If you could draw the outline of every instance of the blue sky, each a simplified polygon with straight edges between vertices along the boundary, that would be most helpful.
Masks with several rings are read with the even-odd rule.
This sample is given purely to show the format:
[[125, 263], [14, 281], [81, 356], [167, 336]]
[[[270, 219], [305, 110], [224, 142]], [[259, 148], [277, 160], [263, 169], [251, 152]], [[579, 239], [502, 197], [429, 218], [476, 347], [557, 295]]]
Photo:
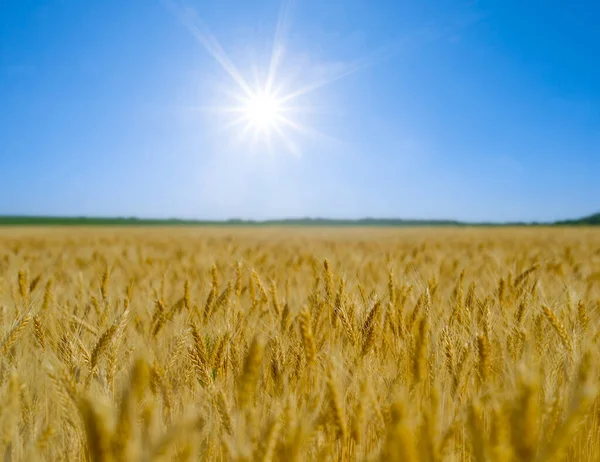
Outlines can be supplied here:
[[[590, 1], [523, 1], [285, 0], [187, 0], [104, 0], [98, 3], [75, 0], [0, 0], [0, 214], [71, 215], [209, 218], [354, 217], [448, 218], [471, 220], [547, 220], [579, 216], [600, 211], [600, 65], [596, 58], [600, 45], [600, 4]], [[228, 113], [212, 109], [230, 104], [238, 85], [211, 55], [198, 37], [214, 37], [252, 88], [267, 72], [278, 22], [281, 26], [278, 43], [285, 41], [285, 50], [274, 81], [288, 93], [314, 82], [333, 81], [294, 100], [303, 110], [290, 116], [307, 130], [282, 127], [287, 143], [275, 135], [270, 148], [261, 134], [254, 143]]]

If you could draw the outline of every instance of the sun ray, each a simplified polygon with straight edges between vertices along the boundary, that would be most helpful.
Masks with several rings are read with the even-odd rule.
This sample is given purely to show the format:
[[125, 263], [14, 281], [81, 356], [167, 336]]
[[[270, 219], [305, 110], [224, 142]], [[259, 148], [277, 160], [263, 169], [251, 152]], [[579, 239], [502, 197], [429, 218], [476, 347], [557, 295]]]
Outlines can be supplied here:
[[232, 143], [240, 145], [246, 140], [249, 135], [251, 128], [248, 124], [245, 124], [240, 131], [236, 136], [232, 138]]
[[312, 127], [300, 124], [288, 118], [284, 117], [281, 117], [277, 120], [282, 124], [306, 136], [310, 137], [314, 139], [321, 139], [326, 140], [332, 143], [338, 144], [341, 142], [338, 139], [328, 135]]
[[222, 127], [221, 131], [227, 131], [233, 129], [233, 128], [243, 124], [248, 124], [247, 118], [243, 116], [241, 116], [227, 123]]
[[162, 0], [165, 4], [188, 29], [192, 34], [204, 47], [246, 94], [251, 95], [252, 91], [250, 86], [241, 74], [222, 47], [219, 42], [210, 32], [192, 8], [187, 8], [174, 0]]
[[397, 53], [398, 51], [388, 46], [380, 49], [373, 53], [367, 55], [349, 64], [343, 65], [341, 70], [333, 73], [329, 76], [314, 81], [298, 89], [287, 94], [281, 98], [281, 103], [284, 104], [301, 96], [306, 95], [358, 72], [373, 66]]
[[275, 126], [274, 129], [275, 131], [280, 137], [288, 150], [297, 157], [301, 157], [301, 152], [295, 143], [291, 140], [289, 138], [283, 131], [280, 126]]
[[273, 41], [273, 46], [266, 83], [265, 88], [267, 92], [271, 91], [279, 65], [285, 53], [285, 41], [291, 22], [291, 11], [295, 0], [283, 0], [280, 8], [279, 15], [274, 38]]
[[259, 136], [259, 132], [255, 127], [252, 131], [252, 137], [250, 145], [250, 149], [252, 152], [256, 151], [256, 150], [258, 143]]
[[267, 132], [265, 135], [265, 142], [267, 150], [267, 151], [271, 157], [272, 157], [274, 153], [273, 152], [271, 138], [271, 132]]
[[200, 112], [221, 113], [238, 113], [243, 112], [242, 108], [238, 106], [232, 106], [210, 105], [204, 105], [200, 106], [192, 106], [188, 109]]

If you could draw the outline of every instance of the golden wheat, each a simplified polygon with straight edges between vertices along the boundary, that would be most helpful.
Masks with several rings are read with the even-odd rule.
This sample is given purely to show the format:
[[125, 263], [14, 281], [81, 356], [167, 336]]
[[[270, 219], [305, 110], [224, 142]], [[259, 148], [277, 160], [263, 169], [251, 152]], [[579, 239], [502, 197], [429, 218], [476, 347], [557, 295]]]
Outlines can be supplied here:
[[225, 229], [0, 229], [0, 454], [7, 460], [161, 461], [165, 460], [270, 461], [334, 460], [339, 461], [600, 461], [600, 370], [600, 232], [593, 229]]

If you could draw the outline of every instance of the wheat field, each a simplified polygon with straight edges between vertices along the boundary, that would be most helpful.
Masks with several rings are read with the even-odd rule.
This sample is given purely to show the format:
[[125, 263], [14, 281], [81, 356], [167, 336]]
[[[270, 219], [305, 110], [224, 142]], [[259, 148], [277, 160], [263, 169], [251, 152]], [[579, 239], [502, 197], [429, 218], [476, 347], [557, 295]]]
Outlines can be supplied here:
[[448, 229], [106, 228], [6, 228], [0, 230], [0, 451], [5, 460], [108, 461], [206, 460], [259, 461], [329, 460], [336, 461], [505, 461], [600, 461], [600, 318], [600, 232], [593, 229]]

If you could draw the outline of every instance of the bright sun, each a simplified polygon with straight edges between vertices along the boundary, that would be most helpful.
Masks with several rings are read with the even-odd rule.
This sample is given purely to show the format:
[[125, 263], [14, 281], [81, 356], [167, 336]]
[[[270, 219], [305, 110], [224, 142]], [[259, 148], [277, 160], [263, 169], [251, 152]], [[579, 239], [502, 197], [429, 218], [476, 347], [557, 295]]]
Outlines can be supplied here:
[[[187, 27], [214, 59], [236, 84], [233, 91], [225, 91], [234, 100], [225, 105], [217, 107], [216, 111], [237, 115], [227, 124], [227, 128], [241, 127], [241, 131], [234, 141], [240, 141], [250, 134], [252, 142], [251, 149], [257, 142], [266, 143], [268, 149], [272, 154], [273, 143], [281, 144], [292, 153], [300, 155], [302, 151], [290, 135], [294, 134], [323, 137], [324, 135], [314, 128], [305, 126], [303, 122], [306, 114], [315, 111], [313, 107], [305, 101], [302, 106], [298, 106], [300, 98], [355, 72], [369, 65], [371, 61], [362, 59], [343, 67], [339, 70], [314, 79], [309, 79], [301, 85], [288, 80], [284, 86], [278, 74], [286, 50], [285, 39], [291, 20], [291, 10], [294, 0], [283, 0], [277, 23], [271, 56], [267, 70], [255, 73], [256, 80], [253, 85], [245, 78], [218, 41], [210, 32], [198, 17], [195, 11], [179, 4], [178, 0], [165, 0], [171, 9]], [[255, 66], [256, 72], [260, 66]]]
[[267, 92], [257, 92], [250, 96], [245, 102], [243, 108], [244, 117], [247, 121], [256, 131], [263, 132], [269, 132], [271, 129], [276, 128], [282, 117], [283, 107], [275, 96]]

